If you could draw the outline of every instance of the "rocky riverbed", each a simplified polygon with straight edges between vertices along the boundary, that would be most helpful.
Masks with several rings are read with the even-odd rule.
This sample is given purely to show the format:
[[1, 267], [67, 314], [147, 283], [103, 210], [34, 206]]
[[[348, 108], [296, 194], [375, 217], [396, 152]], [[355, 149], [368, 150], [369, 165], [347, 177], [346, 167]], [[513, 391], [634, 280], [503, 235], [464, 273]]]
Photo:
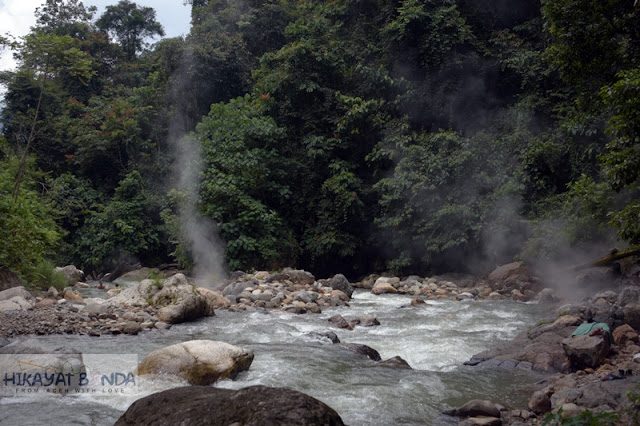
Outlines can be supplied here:
[[[455, 301], [511, 299], [520, 302], [555, 304], [556, 312], [547, 322], [536, 325], [504, 345], [476, 354], [465, 364], [481, 368], [525, 369], [547, 373], [548, 377], [530, 389], [532, 397], [527, 410], [514, 410], [502, 405], [500, 401], [471, 401], [472, 409], [462, 406], [447, 412], [445, 416], [458, 417], [463, 424], [540, 424], [545, 414], [552, 411], [575, 415], [586, 409], [599, 413], [615, 412], [623, 414], [623, 421], [628, 421], [634, 406], [626, 395], [638, 384], [640, 343], [636, 330], [640, 329], [640, 287], [635, 276], [618, 279], [613, 290], [596, 292], [580, 302], [563, 303], [552, 289], [544, 287], [543, 282], [534, 276], [522, 262], [501, 266], [484, 279], [458, 274], [433, 277], [400, 277], [371, 275], [358, 282], [351, 282], [341, 275], [319, 280], [307, 271], [288, 269], [275, 273], [260, 271], [252, 273], [237, 272], [222, 283], [202, 283], [177, 273], [165, 278], [145, 279], [127, 288], [110, 290], [108, 298], [83, 297], [91, 286], [80, 281], [60, 292], [51, 289], [44, 294], [32, 294], [19, 286], [0, 293], [0, 335], [11, 340], [21, 335], [80, 334], [94, 336], [161, 332], [175, 324], [215, 315], [215, 310], [240, 311], [282, 311], [289, 314], [314, 315], [329, 307], [348, 306], [355, 288], [364, 289], [375, 295], [399, 294], [412, 296], [405, 309], [422, 309], [426, 301], [448, 300]], [[613, 338], [604, 351], [598, 348], [606, 335], [583, 336], [587, 344], [578, 357], [589, 360], [579, 365], [572, 358], [577, 340], [570, 336], [578, 325], [585, 323], [608, 323]], [[328, 319], [332, 327], [352, 329], [357, 326], [377, 326], [376, 317], [354, 318], [336, 316]], [[481, 410], [473, 405], [493, 408]]]

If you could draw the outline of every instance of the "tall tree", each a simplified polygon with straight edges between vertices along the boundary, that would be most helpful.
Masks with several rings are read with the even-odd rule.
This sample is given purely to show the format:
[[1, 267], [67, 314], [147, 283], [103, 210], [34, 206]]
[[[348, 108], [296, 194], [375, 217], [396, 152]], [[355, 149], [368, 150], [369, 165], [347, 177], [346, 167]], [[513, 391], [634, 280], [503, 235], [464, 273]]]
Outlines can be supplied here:
[[149, 37], [160, 36], [164, 36], [164, 30], [161, 24], [156, 21], [156, 13], [154, 9], [149, 7], [138, 7], [136, 3], [131, 2], [127, 0], [120, 0], [118, 4], [114, 6], [107, 6], [106, 10], [96, 23], [101, 30], [111, 34], [117, 39], [127, 59], [132, 60], [135, 58], [137, 53], [142, 51], [145, 46], [145, 39]]

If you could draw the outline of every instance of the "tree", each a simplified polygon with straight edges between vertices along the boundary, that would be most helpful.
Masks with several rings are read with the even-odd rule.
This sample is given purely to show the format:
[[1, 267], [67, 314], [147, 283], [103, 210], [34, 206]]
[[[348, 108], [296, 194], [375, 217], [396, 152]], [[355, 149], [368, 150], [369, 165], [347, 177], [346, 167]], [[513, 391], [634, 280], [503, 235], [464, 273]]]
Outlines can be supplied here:
[[40, 112], [48, 80], [53, 75], [63, 73], [75, 78], [89, 80], [93, 74], [91, 58], [75, 46], [74, 39], [67, 35], [62, 36], [40, 33], [34, 33], [26, 36], [18, 57], [21, 59], [23, 72], [31, 73], [40, 80], [38, 97], [33, 108], [28, 110], [28, 115], [20, 126], [25, 130], [14, 135], [16, 146], [24, 143], [21, 161], [16, 176], [13, 194], [14, 202], [17, 202], [29, 152], [32, 144], [36, 138], [36, 131], [40, 116]]
[[156, 13], [154, 9], [149, 7], [143, 7], [139, 8], [136, 4], [126, 0], [120, 0], [118, 4], [114, 6], [107, 6], [105, 11], [95, 24], [103, 31], [112, 34], [118, 41], [128, 61], [135, 59], [137, 53], [142, 51], [145, 45], [145, 39], [149, 37], [153, 37], [157, 35], [164, 36], [164, 31], [162, 25], [156, 21]]
[[636, 68], [620, 72], [617, 76], [617, 80], [613, 85], [604, 87], [601, 92], [604, 102], [611, 112], [611, 116], [607, 130], [612, 139], [607, 145], [607, 150], [601, 157], [607, 178], [614, 190], [619, 192], [624, 190], [628, 191], [627, 202], [625, 207], [613, 215], [612, 222], [618, 230], [619, 237], [634, 245], [640, 244], [640, 201], [638, 194], [640, 175], [640, 66]]
[[42, 32], [46, 32], [58, 35], [69, 35], [75, 38], [86, 38], [91, 32], [92, 20], [97, 9], [95, 6], [85, 7], [81, 0], [46, 0], [43, 6], [36, 8], [35, 12], [36, 20], [36, 29]]
[[138, 171], [134, 170], [124, 177], [115, 191], [113, 198], [101, 211], [91, 212], [78, 234], [78, 238], [75, 243], [75, 256], [81, 260], [81, 266], [90, 270], [112, 266], [123, 255], [132, 255], [144, 262], [151, 263], [155, 257], [162, 257], [164, 248], [158, 228], [154, 224], [159, 223], [160, 207], [146, 188], [142, 177]]
[[201, 209], [206, 216], [216, 221], [222, 237], [226, 243], [227, 262], [232, 269], [279, 268], [295, 263], [299, 248], [291, 230], [279, 212], [287, 205], [291, 196], [286, 171], [291, 162], [279, 155], [277, 147], [284, 142], [284, 132], [273, 119], [260, 115], [260, 101], [253, 100], [248, 96], [232, 100], [227, 104], [213, 104], [208, 116], [198, 125], [196, 136], [202, 145], [203, 167], [200, 193]]
[[37, 174], [31, 172], [33, 162], [28, 160], [23, 167], [25, 171], [22, 178], [23, 182], [23, 188], [17, 195], [13, 194], [16, 174], [22, 161], [10, 152], [6, 139], [0, 136], [0, 267], [6, 267], [22, 275], [28, 275], [32, 268], [46, 257], [54, 254], [53, 250], [61, 236], [54, 220], [54, 212], [35, 189], [37, 184]]

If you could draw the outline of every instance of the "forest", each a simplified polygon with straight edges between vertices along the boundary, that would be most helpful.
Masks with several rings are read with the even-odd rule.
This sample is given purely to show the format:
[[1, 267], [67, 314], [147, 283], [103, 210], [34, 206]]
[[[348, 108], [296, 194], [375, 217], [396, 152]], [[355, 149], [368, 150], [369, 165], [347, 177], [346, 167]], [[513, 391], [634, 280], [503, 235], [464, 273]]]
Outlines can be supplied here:
[[14, 52], [19, 67], [0, 74], [6, 92], [0, 113], [0, 267], [32, 283], [55, 265], [74, 264], [88, 273], [106, 273], [124, 258], [150, 266], [175, 262], [189, 271], [204, 261], [200, 250], [215, 254], [226, 271], [299, 267], [324, 276], [339, 272], [355, 278], [374, 271], [421, 275], [450, 271], [479, 273], [517, 258], [537, 263], [596, 248], [599, 254], [640, 245], [640, 4], [625, 0], [191, 0], [191, 27], [186, 37], [166, 38], [153, 9], [120, 0], [99, 16], [79, 0], [47, 0], [35, 11], [36, 23], [24, 38], [0, 37], [0, 48]]

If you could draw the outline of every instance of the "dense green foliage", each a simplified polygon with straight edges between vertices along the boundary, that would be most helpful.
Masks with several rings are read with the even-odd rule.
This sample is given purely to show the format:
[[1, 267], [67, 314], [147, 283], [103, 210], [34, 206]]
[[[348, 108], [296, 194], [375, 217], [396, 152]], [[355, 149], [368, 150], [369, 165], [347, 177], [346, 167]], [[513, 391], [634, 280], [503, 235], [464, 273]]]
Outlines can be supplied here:
[[[153, 10], [122, 0], [99, 17], [77, 0], [48, 0], [36, 11], [37, 23], [28, 36], [11, 44], [21, 64], [17, 70], [0, 74], [7, 90], [0, 120], [4, 137], [0, 182], [3, 229], [0, 264], [24, 274], [46, 258], [101, 272], [126, 255], [148, 264], [177, 261], [190, 267], [196, 256], [181, 222], [215, 222], [231, 269], [302, 267], [320, 274], [343, 272], [355, 274], [389, 270], [408, 274], [484, 268], [516, 258], [545, 259], [585, 245], [640, 244], [640, 128], [640, 39], [637, 8], [630, 2], [583, 0], [517, 0], [505, 7], [487, 0], [323, 0], [205, 0], [191, 1], [191, 31], [185, 36], [148, 44], [150, 38], [164, 34]], [[214, 233], [212, 225], [201, 232]]]

